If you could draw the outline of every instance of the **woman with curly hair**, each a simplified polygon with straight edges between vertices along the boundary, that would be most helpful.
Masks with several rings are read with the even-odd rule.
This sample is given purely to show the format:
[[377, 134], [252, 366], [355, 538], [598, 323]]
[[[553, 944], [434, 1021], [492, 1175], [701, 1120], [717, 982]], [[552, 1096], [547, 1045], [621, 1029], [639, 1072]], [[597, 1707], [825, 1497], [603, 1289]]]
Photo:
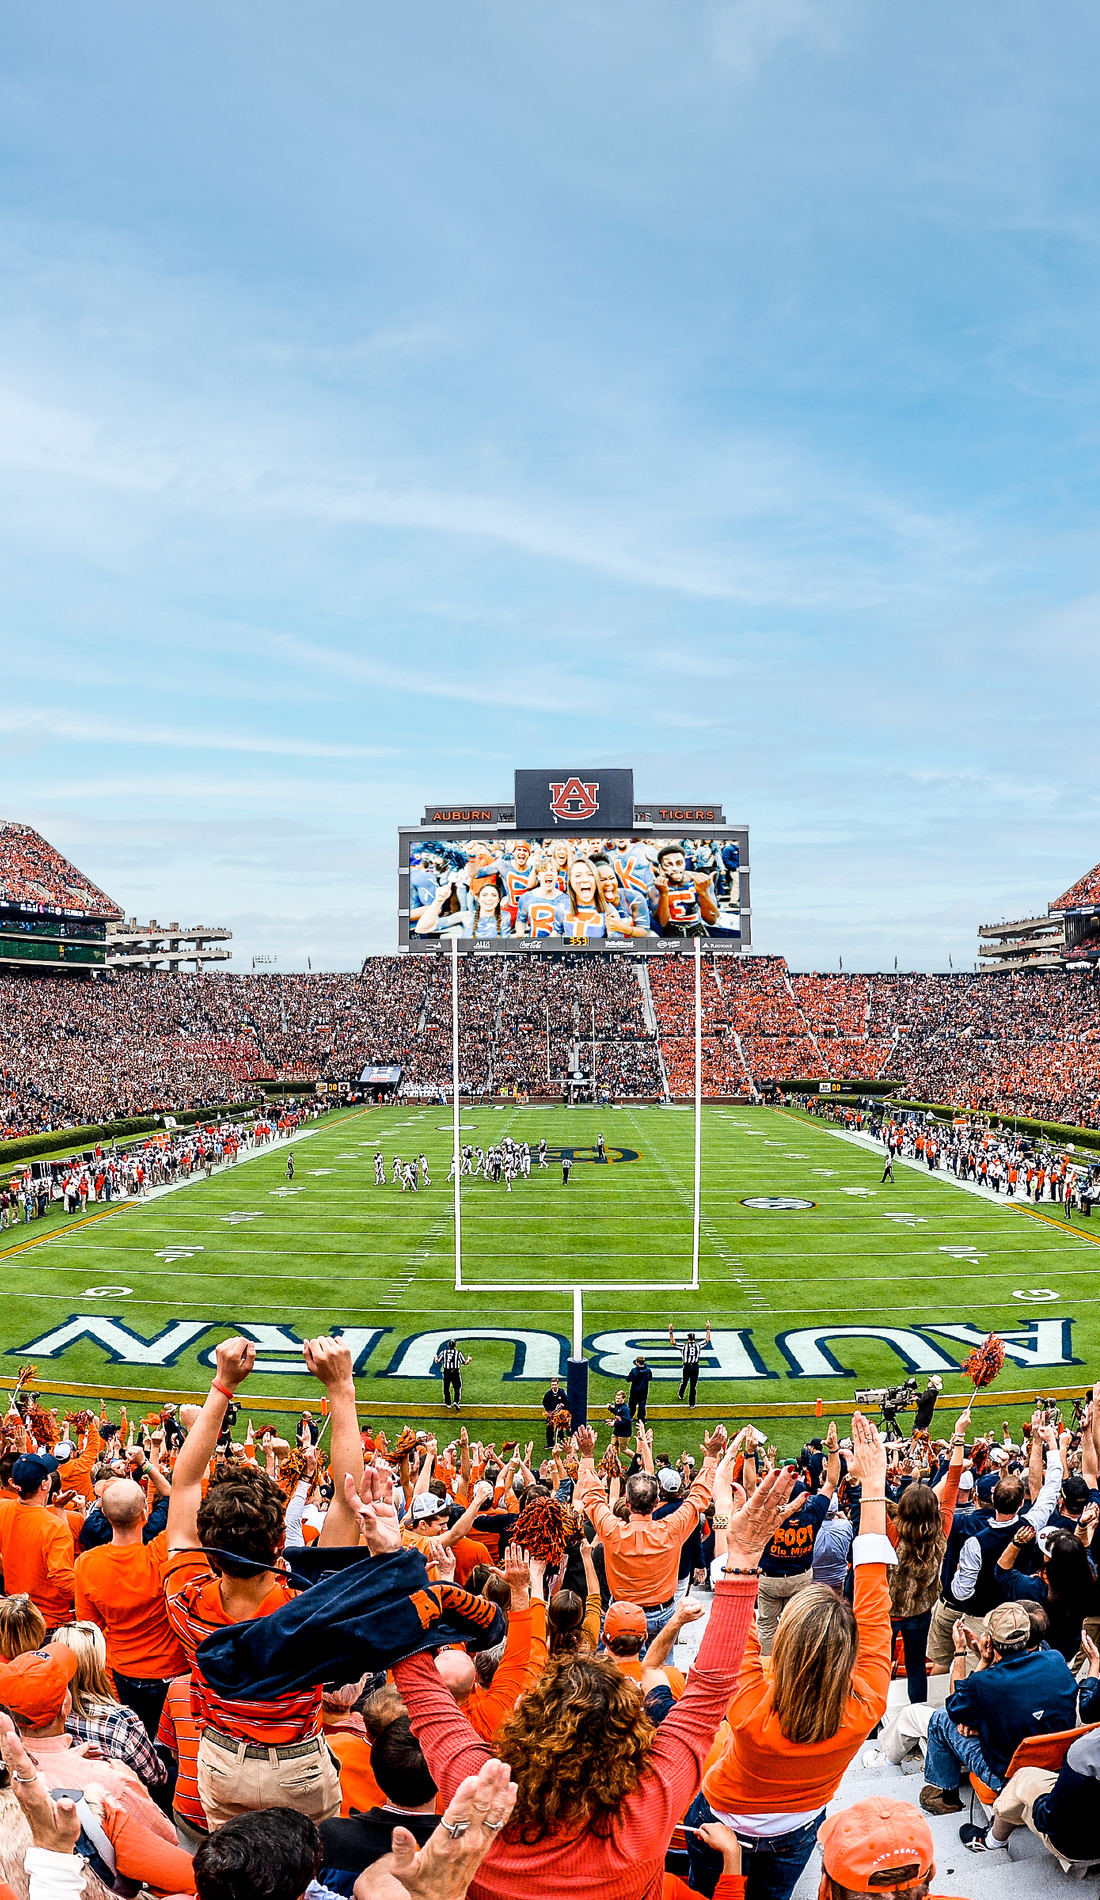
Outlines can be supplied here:
[[[674, 1828], [698, 1787], [707, 1755], [737, 1678], [755, 1606], [758, 1559], [786, 1515], [793, 1477], [785, 1471], [770, 1473], [729, 1524], [727, 1575], [716, 1583], [712, 1614], [684, 1695], [658, 1729], [647, 1719], [640, 1688], [606, 1657], [566, 1651], [550, 1659], [544, 1674], [522, 1698], [496, 1739], [495, 1752], [511, 1766], [517, 1790], [514, 1813], [468, 1888], [472, 1900], [555, 1900], [572, 1886], [589, 1900], [642, 1900], [661, 1889], [665, 1853]], [[490, 1753], [457, 1707], [430, 1657], [416, 1656], [397, 1663], [393, 1672], [433, 1778], [446, 1801], [465, 1775], [477, 1772]], [[367, 1471], [357, 1511], [369, 1549], [378, 1556], [399, 1546], [399, 1531], [385, 1474]], [[582, 1427], [577, 1446], [590, 1456], [593, 1436]]]

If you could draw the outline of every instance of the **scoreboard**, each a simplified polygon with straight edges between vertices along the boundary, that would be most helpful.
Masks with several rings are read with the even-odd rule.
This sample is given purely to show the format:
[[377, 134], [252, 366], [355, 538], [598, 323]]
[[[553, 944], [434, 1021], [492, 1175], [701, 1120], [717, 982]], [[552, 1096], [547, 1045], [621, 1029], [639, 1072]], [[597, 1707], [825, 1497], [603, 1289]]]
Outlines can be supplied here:
[[704, 937], [716, 947], [739, 952], [752, 943], [748, 826], [727, 823], [718, 800], [636, 802], [631, 771], [620, 768], [557, 768], [517, 771], [510, 802], [441, 800], [426, 806], [422, 823], [399, 828], [399, 941], [403, 950], [436, 952], [457, 937], [461, 949], [481, 953], [611, 952], [632, 954], [674, 950], [693, 937]]

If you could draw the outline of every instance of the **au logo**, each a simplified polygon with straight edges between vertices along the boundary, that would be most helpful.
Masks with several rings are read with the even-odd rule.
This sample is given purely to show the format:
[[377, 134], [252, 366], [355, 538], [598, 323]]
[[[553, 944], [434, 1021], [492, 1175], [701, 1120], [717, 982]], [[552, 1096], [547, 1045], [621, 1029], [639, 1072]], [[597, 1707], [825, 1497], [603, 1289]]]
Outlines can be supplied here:
[[777, 1211], [786, 1211], [809, 1210], [817, 1205], [811, 1200], [787, 1196], [761, 1196], [742, 1199], [740, 1205], [754, 1210]]
[[592, 819], [598, 811], [598, 799], [599, 781], [582, 783], [575, 775], [563, 782], [550, 781], [550, 808], [555, 818], [563, 821]]
[[594, 1146], [584, 1147], [549, 1147], [547, 1151], [549, 1158], [559, 1161], [565, 1156], [577, 1163], [585, 1162], [606, 1165], [640, 1160], [640, 1152], [627, 1148], [607, 1147], [602, 1157]]

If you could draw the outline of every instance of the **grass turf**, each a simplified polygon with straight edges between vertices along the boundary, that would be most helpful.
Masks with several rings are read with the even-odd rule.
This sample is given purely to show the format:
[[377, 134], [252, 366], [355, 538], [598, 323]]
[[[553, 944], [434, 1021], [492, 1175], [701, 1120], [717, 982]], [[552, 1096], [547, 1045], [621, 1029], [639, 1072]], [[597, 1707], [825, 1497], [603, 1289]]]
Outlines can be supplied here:
[[[732, 1105], [704, 1110], [699, 1293], [658, 1289], [690, 1278], [693, 1115], [683, 1110], [522, 1108], [504, 1104], [463, 1110], [464, 1139], [487, 1146], [505, 1134], [584, 1152], [602, 1129], [609, 1149], [637, 1155], [605, 1166], [579, 1158], [567, 1189], [556, 1164], [514, 1187], [463, 1181], [463, 1252], [466, 1283], [522, 1282], [538, 1291], [455, 1292], [449, 1114], [436, 1105], [334, 1113], [295, 1145], [295, 1193], [285, 1193], [285, 1150], [276, 1150], [152, 1201], [81, 1222], [12, 1230], [3, 1236], [3, 1344], [13, 1383], [18, 1360], [32, 1358], [42, 1379], [200, 1390], [210, 1374], [199, 1358], [229, 1331], [265, 1328], [258, 1358], [282, 1369], [253, 1375], [248, 1408], [262, 1416], [262, 1394], [299, 1395], [312, 1385], [295, 1363], [295, 1340], [340, 1326], [380, 1332], [357, 1377], [364, 1417], [379, 1400], [408, 1403], [410, 1417], [442, 1397], [437, 1382], [416, 1375], [416, 1335], [478, 1327], [571, 1339], [573, 1285], [584, 1284], [584, 1331], [594, 1360], [590, 1405], [597, 1412], [620, 1383], [608, 1354], [657, 1353], [668, 1322], [733, 1334], [773, 1377], [702, 1379], [699, 1418], [737, 1415], [738, 1406], [794, 1401], [850, 1399], [855, 1384], [885, 1385], [905, 1376], [898, 1354], [881, 1340], [835, 1337], [821, 1342], [846, 1372], [792, 1377], [791, 1355], [813, 1349], [777, 1343], [789, 1333], [850, 1326], [913, 1328], [963, 1324], [1006, 1332], [1039, 1320], [1048, 1343], [1068, 1319], [1075, 1364], [1033, 1368], [1008, 1362], [998, 1384], [1006, 1415], [1018, 1424], [1020, 1397], [1082, 1385], [1097, 1360], [1095, 1288], [1100, 1262], [1088, 1221], [1067, 1228], [1055, 1207], [1011, 1211], [960, 1191], [945, 1178], [898, 1167], [896, 1185], [881, 1184], [882, 1159], [807, 1117]], [[527, 1368], [545, 1367], [531, 1379], [513, 1379], [513, 1341], [470, 1341], [464, 1400], [486, 1406], [539, 1402], [552, 1342], [529, 1342]], [[116, 1322], [113, 1346], [82, 1336], [48, 1354], [40, 1342], [75, 1316]], [[393, 1152], [428, 1155], [433, 1187], [413, 1195], [389, 1185]], [[146, 1343], [181, 1321], [203, 1326], [167, 1363], [141, 1363]], [[767, 1427], [788, 1451], [813, 1428], [790, 1418]], [[921, 1336], [956, 1365], [969, 1346], [930, 1330]], [[816, 1204], [801, 1210], [745, 1207], [755, 1197], [796, 1197]], [[667, 1449], [698, 1434], [671, 1423], [657, 1429]], [[652, 1404], [675, 1402], [676, 1379], [656, 1379]], [[387, 1161], [387, 1186], [374, 1187], [373, 1158], [379, 1143]], [[613, 1290], [610, 1282], [647, 1282], [647, 1290]], [[987, 1426], [1000, 1421], [1001, 1409], [977, 1414]], [[1036, 1289], [1054, 1298], [1017, 1300]]]

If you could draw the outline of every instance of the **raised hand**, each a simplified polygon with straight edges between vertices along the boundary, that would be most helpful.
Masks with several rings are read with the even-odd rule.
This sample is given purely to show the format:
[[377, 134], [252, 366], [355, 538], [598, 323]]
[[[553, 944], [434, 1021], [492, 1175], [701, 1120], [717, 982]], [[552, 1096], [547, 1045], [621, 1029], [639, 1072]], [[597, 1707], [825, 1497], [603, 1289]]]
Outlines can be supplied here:
[[11, 1775], [11, 1788], [29, 1824], [34, 1846], [58, 1853], [74, 1855], [80, 1832], [80, 1823], [75, 1804], [67, 1798], [53, 1799], [42, 1776], [8, 1715], [0, 1713], [0, 1750]]
[[801, 1508], [802, 1498], [790, 1500], [797, 1473], [785, 1469], [770, 1472], [761, 1480], [752, 1496], [731, 1519], [727, 1534], [727, 1569], [751, 1570], [757, 1567], [760, 1558], [785, 1518]]
[[240, 1337], [235, 1337], [221, 1343], [216, 1349], [217, 1379], [221, 1384], [234, 1391], [247, 1377], [255, 1364], [256, 1348], [253, 1342]]
[[418, 1849], [413, 1835], [401, 1826], [394, 1827], [389, 1861], [371, 1864], [358, 1878], [354, 1890], [355, 1900], [384, 1900], [394, 1892], [394, 1881], [414, 1900], [463, 1900], [475, 1872], [498, 1839], [513, 1811], [517, 1793], [507, 1764], [492, 1758], [484, 1763], [477, 1776], [464, 1779], [455, 1792], [441, 1821], [424, 1846]]
[[856, 1410], [852, 1420], [852, 1450], [849, 1456], [850, 1474], [864, 1490], [877, 1496], [883, 1496], [886, 1468], [886, 1447], [875, 1426]]
[[511, 1591], [513, 1610], [525, 1610], [528, 1606], [531, 1587], [531, 1565], [528, 1552], [520, 1546], [510, 1544], [505, 1551], [504, 1566], [504, 1575]]
[[368, 1465], [358, 1490], [350, 1474], [345, 1477], [345, 1497], [348, 1505], [358, 1520], [366, 1546], [373, 1556], [389, 1554], [401, 1548], [400, 1524], [392, 1500], [393, 1480], [389, 1473]]
[[589, 1458], [593, 1456], [596, 1444], [596, 1433], [590, 1426], [585, 1425], [578, 1428], [576, 1435], [576, 1444], [578, 1453], [581, 1458]]
[[730, 1446], [718, 1466], [713, 1480], [712, 1493], [715, 1510], [721, 1514], [731, 1515], [745, 1503], [745, 1490], [733, 1481], [733, 1472], [737, 1457], [736, 1446]]
[[302, 1349], [308, 1370], [327, 1390], [353, 1386], [352, 1359], [350, 1347], [326, 1335], [304, 1341]]
[[702, 1447], [705, 1456], [709, 1458], [720, 1459], [725, 1451], [727, 1440], [726, 1427], [720, 1423], [709, 1437], [703, 1436]]

